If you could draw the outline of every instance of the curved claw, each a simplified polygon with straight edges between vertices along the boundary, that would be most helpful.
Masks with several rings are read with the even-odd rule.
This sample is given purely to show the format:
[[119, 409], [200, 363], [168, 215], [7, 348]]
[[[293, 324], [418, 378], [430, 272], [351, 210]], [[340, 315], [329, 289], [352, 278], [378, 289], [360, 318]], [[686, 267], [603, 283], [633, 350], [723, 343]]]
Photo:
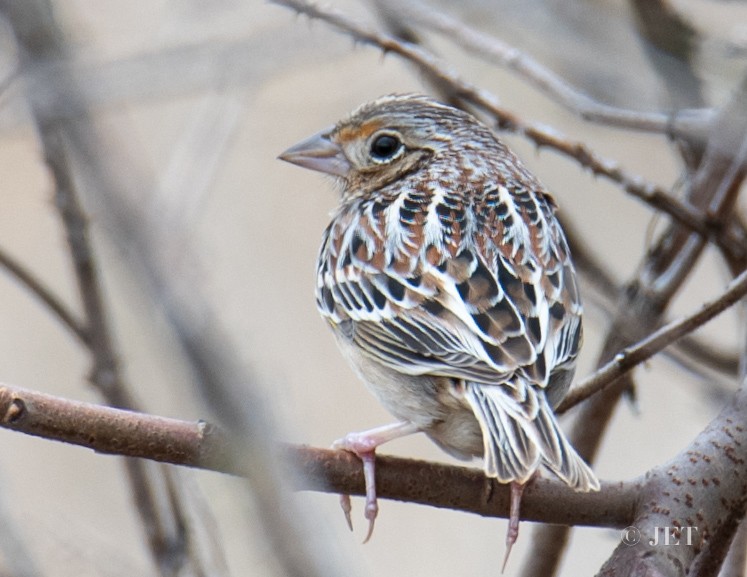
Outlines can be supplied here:
[[348, 526], [351, 532], [353, 531], [353, 526], [351, 514], [352, 508], [351, 500], [349, 495], [345, 494], [340, 494], [340, 505], [342, 509]]
[[518, 537], [519, 531], [519, 522], [520, 506], [524, 485], [513, 481], [510, 485], [510, 503], [509, 524], [506, 539], [506, 552], [501, 571], [503, 573], [513, 546]]
[[372, 535], [376, 518], [379, 510], [378, 505], [376, 489], [375, 472], [375, 449], [369, 452], [359, 453], [359, 457], [362, 459], [366, 492], [365, 518], [369, 520], [369, 526], [367, 535], [363, 543], [367, 543]]
[[375, 496], [374, 501], [366, 503], [365, 512], [364, 516], [369, 522], [367, 534], [365, 538], [362, 543], [365, 544], [369, 541], [372, 536], [376, 519], [378, 515], [378, 506]]

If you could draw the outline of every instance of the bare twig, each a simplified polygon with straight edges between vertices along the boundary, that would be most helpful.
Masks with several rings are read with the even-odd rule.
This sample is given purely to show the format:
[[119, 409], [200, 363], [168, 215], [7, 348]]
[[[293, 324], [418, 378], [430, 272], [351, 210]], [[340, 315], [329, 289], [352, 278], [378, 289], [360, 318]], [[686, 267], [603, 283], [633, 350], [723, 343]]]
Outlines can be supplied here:
[[557, 410], [563, 412], [607, 387], [621, 375], [650, 358], [655, 354], [684, 335], [695, 330], [739, 301], [747, 292], [747, 270], [731, 282], [725, 292], [717, 298], [703, 305], [699, 311], [680, 320], [672, 322], [658, 330], [645, 339], [619, 352], [615, 358], [589, 377], [579, 383], [565, 398]]
[[73, 312], [40, 280], [24, 266], [6, 252], [0, 249], [0, 265], [4, 268], [24, 286], [49, 309], [58, 320], [82, 343], [87, 346], [90, 342], [89, 333]]
[[[638, 479], [624, 483], [603, 483], [600, 493], [576, 493], [557, 480], [537, 478], [527, 487], [522, 506], [523, 519], [553, 524], [622, 527], [635, 523], [649, 540], [662, 514], [677, 528], [701, 524], [695, 536], [700, 544], [720, 533], [723, 521], [719, 516], [724, 505], [737, 514], [745, 507], [743, 473], [725, 474], [730, 464], [745, 458], [747, 429], [739, 425], [747, 400], [746, 391], [741, 391], [736, 398], [692, 443], [675, 458]], [[234, 467], [235, 461], [225, 458], [232, 453], [227, 440], [219, 430], [204, 423], [186, 422], [64, 399], [3, 384], [0, 388], [0, 426], [49, 439], [70, 442], [102, 452], [134, 456], [234, 473], [251, 474], [248, 470]], [[496, 517], [505, 517], [509, 507], [509, 487], [493, 484], [488, 500], [485, 489], [488, 481], [480, 470], [392, 457], [377, 457], [377, 486], [382, 497]], [[295, 481], [296, 489], [361, 494], [365, 491], [363, 475], [358, 459], [348, 452], [293, 446], [275, 447], [302, 473]], [[699, 514], [697, 521], [689, 518], [694, 503]]]
[[508, 68], [552, 99], [585, 120], [617, 127], [664, 134], [694, 142], [703, 141], [714, 116], [714, 110], [690, 110], [668, 114], [657, 112], [643, 112], [618, 108], [598, 102], [569, 84], [551, 70], [517, 48], [495, 37], [482, 32], [438, 10], [433, 6], [414, 0], [403, 2], [388, 0], [375, 0], [376, 4], [384, 11], [396, 16], [398, 20], [421, 26], [434, 31], [463, 48], [493, 63]]

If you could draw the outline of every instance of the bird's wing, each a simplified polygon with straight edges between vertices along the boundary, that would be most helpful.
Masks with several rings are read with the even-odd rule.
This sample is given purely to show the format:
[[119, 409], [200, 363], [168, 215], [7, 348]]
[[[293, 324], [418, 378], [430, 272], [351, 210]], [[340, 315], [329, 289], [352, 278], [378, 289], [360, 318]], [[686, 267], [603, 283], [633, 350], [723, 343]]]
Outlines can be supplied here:
[[401, 201], [394, 227], [385, 209], [377, 215], [368, 209], [336, 219], [325, 236], [318, 272], [318, 306], [332, 324], [350, 323], [349, 337], [370, 357], [401, 372], [411, 374], [435, 374], [489, 384], [507, 383], [518, 370], [529, 381], [545, 387], [552, 368], [575, 358], [580, 334], [580, 305], [567, 248], [548, 199], [525, 190], [511, 191], [502, 186], [471, 196], [473, 204], [468, 210], [461, 197], [443, 195], [439, 202], [430, 199], [423, 210], [402, 211], [408, 197]]

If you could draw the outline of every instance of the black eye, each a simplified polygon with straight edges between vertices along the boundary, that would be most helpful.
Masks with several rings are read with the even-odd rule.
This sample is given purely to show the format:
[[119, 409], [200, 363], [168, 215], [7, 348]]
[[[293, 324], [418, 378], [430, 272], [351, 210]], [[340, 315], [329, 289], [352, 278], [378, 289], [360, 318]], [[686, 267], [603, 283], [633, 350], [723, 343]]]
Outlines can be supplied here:
[[371, 142], [370, 153], [373, 159], [377, 161], [385, 161], [390, 160], [396, 156], [399, 153], [403, 146], [402, 142], [396, 136], [388, 134], [383, 134], [378, 136]]

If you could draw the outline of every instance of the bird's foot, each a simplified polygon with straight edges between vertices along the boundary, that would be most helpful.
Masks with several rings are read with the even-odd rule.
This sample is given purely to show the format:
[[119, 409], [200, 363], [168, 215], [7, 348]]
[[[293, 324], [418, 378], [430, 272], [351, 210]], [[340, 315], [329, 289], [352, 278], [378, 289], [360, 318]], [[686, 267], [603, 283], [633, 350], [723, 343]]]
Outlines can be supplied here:
[[[378, 505], [376, 492], [375, 471], [375, 450], [377, 446], [376, 439], [364, 433], [350, 433], [345, 437], [333, 443], [333, 449], [345, 450], [353, 453], [361, 459], [363, 466], [366, 496], [365, 511], [364, 515], [369, 523], [367, 534], [363, 542], [364, 544], [371, 538], [378, 513]], [[340, 501], [349, 529], [353, 529], [351, 514], [352, 507], [349, 495], [341, 495]]]
[[[351, 433], [333, 443], [332, 448], [352, 452], [360, 458], [363, 464], [366, 503], [364, 515], [369, 523], [367, 534], [363, 542], [365, 543], [371, 538], [379, 509], [377, 499], [375, 472], [375, 451], [378, 446], [390, 440], [418, 432], [418, 428], [408, 422], [400, 422], [363, 432]], [[348, 525], [352, 531], [351, 504], [350, 495], [341, 495], [340, 502]]]

